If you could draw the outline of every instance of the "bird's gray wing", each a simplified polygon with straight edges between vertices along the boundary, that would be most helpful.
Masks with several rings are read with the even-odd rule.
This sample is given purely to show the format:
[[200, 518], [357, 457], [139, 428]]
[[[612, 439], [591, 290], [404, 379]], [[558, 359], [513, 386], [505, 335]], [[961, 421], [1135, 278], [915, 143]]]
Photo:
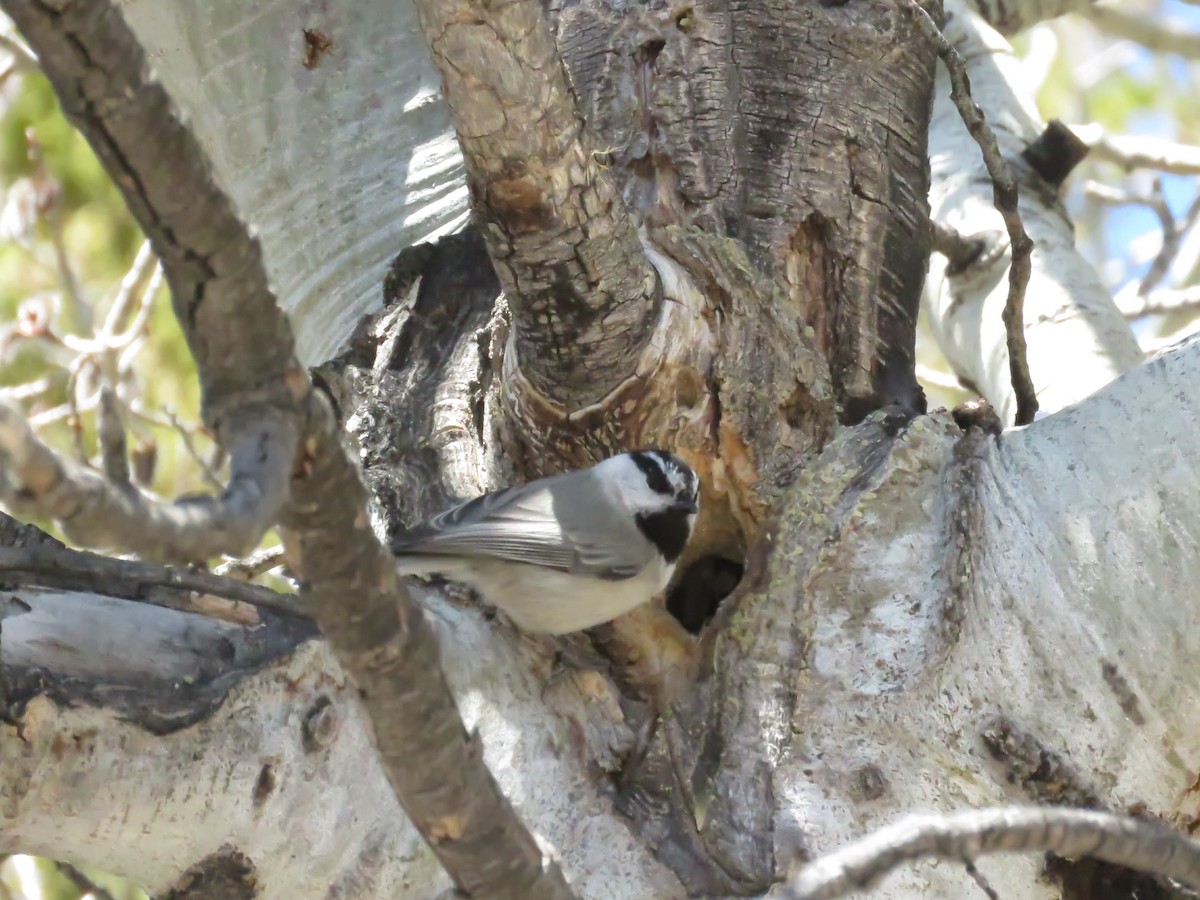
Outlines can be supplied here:
[[431, 519], [427, 525], [394, 541], [391, 548], [398, 554], [426, 554], [491, 557], [615, 580], [634, 576], [649, 559], [639, 551], [645, 544], [632, 521], [625, 523], [618, 514], [601, 509], [569, 509], [570, 504], [555, 503], [554, 486], [560, 479], [546, 480], [503, 490], [470, 500]]

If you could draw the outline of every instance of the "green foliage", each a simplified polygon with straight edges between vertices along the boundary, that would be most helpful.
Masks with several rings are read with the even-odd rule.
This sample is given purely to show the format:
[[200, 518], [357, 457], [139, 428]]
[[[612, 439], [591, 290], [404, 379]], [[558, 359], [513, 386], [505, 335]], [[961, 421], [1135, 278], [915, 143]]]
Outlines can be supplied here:
[[[62, 295], [64, 286], [54, 249], [54, 229], [59, 228], [68, 259], [96, 323], [101, 323], [143, 240], [120, 195], [81, 135], [63, 118], [48, 82], [38, 73], [23, 74], [18, 85], [4, 84], [8, 102], [0, 119], [0, 177], [6, 190], [6, 207], [12, 207], [16, 195], [33, 184], [49, 192], [50, 201], [25, 234], [0, 242], [0, 321], [10, 324], [17, 320], [23, 303], [27, 309], [49, 294]], [[159, 421], [126, 415], [131, 444], [153, 445], [157, 462], [152, 488], [167, 496], [204, 489], [199, 467], [181, 441], [177, 430], [163, 424], [174, 415], [183, 427], [196, 427], [199, 402], [194, 370], [181, 332], [171, 310], [166, 289], [155, 298], [146, 341], [131, 367], [132, 393], [140, 400], [140, 408]], [[8, 344], [0, 361], [0, 387], [22, 384], [48, 377], [54, 381], [52, 388], [26, 405], [32, 416], [61, 406], [67, 399], [65, 368], [76, 355], [50, 341], [17, 339]], [[76, 431], [65, 418], [39, 430], [45, 440], [64, 452], [73, 452], [77, 439]], [[96, 452], [93, 415], [84, 412], [80, 440], [89, 454]], [[66, 334], [79, 331], [67, 304], [55, 318], [56, 334]], [[195, 446], [207, 456], [212, 446], [202, 434], [194, 436]]]

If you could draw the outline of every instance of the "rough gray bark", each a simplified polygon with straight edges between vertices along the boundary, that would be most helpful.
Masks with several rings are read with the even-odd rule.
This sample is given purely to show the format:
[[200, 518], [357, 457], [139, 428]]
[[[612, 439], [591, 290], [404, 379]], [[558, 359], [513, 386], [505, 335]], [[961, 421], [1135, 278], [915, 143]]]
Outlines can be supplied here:
[[918, 292], [928, 253], [925, 138], [933, 57], [902, 14], [861, 5], [702, 3], [683, 7], [630, 7], [619, 14], [603, 3], [557, 3], [559, 44], [598, 144], [608, 152], [629, 202], [652, 229], [655, 224], [689, 224], [711, 236], [734, 239], [760, 273], [783, 284], [788, 305], [799, 312], [828, 358], [842, 419], [855, 422], [869, 410], [893, 402], [911, 410], [924, 408], [904, 360], [911, 355]]
[[513, 314], [512, 345], [508, 353], [535, 390], [570, 413], [603, 399], [628, 378], [652, 333], [662, 302], [658, 281], [638, 241], [636, 227], [581, 118], [564, 68], [539, 1], [519, 0], [489, 4], [484, 18], [470, 1], [418, 0], [417, 6], [434, 61], [441, 73], [465, 162], [476, 222], [480, 223]]
[[[295, 356], [291, 330], [269, 288], [257, 244], [212, 176], [210, 161], [157, 82], [148, 79], [145, 54], [116, 7], [107, 2], [63, 2], [53, 7], [29, 0], [12, 0], [3, 4], [33, 48], [73, 123], [79, 127], [108, 169], [161, 261], [172, 289], [176, 317], [193, 354], [202, 390], [202, 416], [232, 460], [230, 485], [218, 501], [180, 501], [166, 508], [183, 518], [199, 507], [218, 531], [233, 506], [246, 532], [279, 521], [290, 566], [300, 584], [300, 599], [355, 682], [374, 729], [374, 747], [397, 797], [460, 890], [489, 896], [571, 898], [557, 864], [543, 853], [504, 797], [463, 725], [438, 661], [439, 647], [422, 610], [399, 583], [392, 557], [370, 530], [364, 485], [340, 440], [340, 429]], [[9, 421], [0, 429], [7, 490], [27, 509], [69, 523], [81, 510], [61, 500], [80, 485], [20, 424]], [[142, 549], [159, 524], [149, 515], [112, 517], [116, 544]], [[202, 515], [192, 515], [169, 556], [183, 558], [197, 546], [212, 554]], [[114, 494], [134, 490], [129, 485], [105, 484]], [[428, 768], [412, 767], [413, 757], [429, 760]], [[239, 493], [258, 501], [236, 506]]]
[[[533, 640], [449, 588], [420, 590], [424, 616], [392, 588], [387, 561], [369, 539], [364, 494], [315, 409], [292, 476], [290, 559], [332, 644], [305, 640], [251, 672], [195, 672], [226, 624], [206, 623], [174, 677], [202, 682], [221, 699], [169, 742], [96, 706], [63, 707], [45, 686], [75, 675], [51, 644], [0, 644], [0, 674], [21, 647], [25, 707], [7, 711], [0, 738], [9, 777], [0, 834], [38, 852], [100, 856], [93, 822], [130, 834], [95, 808], [61, 816], [50, 759], [69, 754], [73, 804], [95, 793], [82, 768], [94, 744], [58, 740], [61, 735], [96, 735], [126, 796], [138, 796], [137, 769], [163, 752], [156, 774], [196, 773], [185, 798], [169, 796], [162, 845], [142, 861], [155, 886], [185, 891], [215, 872], [236, 892], [254, 875], [265, 897], [429, 896], [446, 887], [390, 797], [384, 771], [443, 810], [447, 788], [474, 798], [490, 787], [474, 765], [482, 753], [543, 844], [516, 832], [499, 863], [537, 877], [549, 842], [580, 894], [621, 898], [758, 895], [782, 878], [791, 860], [809, 858], [902, 808], [999, 800], [1055, 786], [1017, 777], [1059, 747], [1071, 794], [1183, 821], [1195, 811], [1185, 789], [1188, 674], [1161, 671], [1155, 622], [1173, 627], [1180, 658], [1194, 656], [1181, 604], [1158, 605], [1150, 585], [1194, 582], [1193, 553], [1151, 554], [1158, 532], [1142, 508], [1165, 509], [1187, 529], [1183, 500], [1154, 493], [1153, 470], [1172, 462], [1185, 489], [1196, 467], [1175, 457], [1196, 444], [1192, 417], [1147, 410], [1147, 449], [1126, 424], [1130, 396], [1171, 396], [1195, 380], [1195, 349], [1182, 351], [1063, 417], [997, 440], [975, 428], [964, 434], [945, 413], [922, 417], [911, 366], [912, 320], [927, 248], [925, 145], [934, 49], [914, 38], [905, 15], [890, 6], [710, 3], [683, 8], [551, 3], [559, 50], [607, 167], [579, 185], [610, 179], [642, 233], [633, 268], [649, 260], [662, 287], [662, 302], [624, 382], [595, 405], [576, 410], [548, 401], [508, 339], [521, 314], [490, 267], [498, 242], [470, 233], [401, 253], [388, 277], [389, 308], [323, 376], [353, 432], [384, 529], [422, 517], [452, 498], [645, 443], [678, 448], [702, 473], [704, 515], [684, 569], [721, 555], [745, 564], [745, 576], [697, 640], [652, 611], [566, 641]], [[450, 816], [408, 809], [463, 888], [485, 896], [491, 831], [464, 825], [463, 805]], [[899, 876], [891, 896], [961, 896], [968, 879], [955, 867]], [[1145, 568], [1120, 578], [1097, 555], [1088, 526], [1129, 536]], [[1008, 896], [1044, 896], [1035, 862], [1000, 863]], [[482, 745], [426, 702], [452, 691], [483, 736]], [[70, 660], [102, 684], [114, 662], [76, 639]], [[67, 627], [27, 602], [4, 620]], [[436, 674], [429, 630], [441, 639], [447, 679]], [[1126, 491], [1111, 510], [1097, 480]], [[1135, 653], [1117, 663], [1101, 654], [1127, 643]], [[372, 713], [382, 745], [376, 753], [362, 710]], [[181, 640], [177, 618], [155, 634]], [[1079, 694], [1088, 696], [1090, 719], [1080, 726]], [[112, 860], [131, 872], [140, 861], [127, 853]], [[537, 61], [558, 72], [543, 41]], [[1112, 582], [1128, 609], [1103, 593]], [[340, 675], [331, 647], [357, 682]], [[598, 218], [613, 227], [615, 201]], [[328, 709], [344, 723], [331, 736]]]

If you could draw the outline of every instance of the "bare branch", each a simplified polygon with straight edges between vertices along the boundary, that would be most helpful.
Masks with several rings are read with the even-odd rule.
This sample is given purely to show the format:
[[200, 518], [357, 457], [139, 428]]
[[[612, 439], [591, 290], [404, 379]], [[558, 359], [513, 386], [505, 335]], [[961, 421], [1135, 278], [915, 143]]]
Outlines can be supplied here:
[[[437, 641], [422, 611], [398, 582], [393, 558], [371, 532], [367, 493], [330, 410], [295, 358], [291, 330], [269, 291], [259, 249], [210, 175], [208, 160], [192, 133], [177, 118], [161, 85], [145, 82], [146, 56], [112, 0], [59, 0], [52, 9], [37, 0], [0, 0], [37, 52], [68, 114], [88, 138], [149, 237], [170, 283], [175, 311], [195, 359], [203, 390], [205, 423], [230, 455], [231, 483], [220, 499], [161, 506], [105, 483], [96, 473], [66, 469], [11, 411], [0, 422], [0, 436], [10, 448], [9, 467], [20, 475], [21, 496], [57, 510], [74, 525], [141, 533], [148, 521], [210, 551], [219, 542], [204, 536], [213, 526], [270, 525], [281, 506], [289, 564], [303, 583], [302, 598], [357, 686], [374, 727], [379, 757], [405, 810], [458, 886], [470, 895], [494, 898], [571, 898], [558, 865], [546, 859], [503, 795], [482, 760], [477, 738], [466, 734], [441, 668]], [[101, 516], [79, 504], [84, 498], [108, 507]], [[284, 505], [290, 478], [291, 503]]]
[[[208, 160], [190, 132], [173, 113], [163, 87], [143, 79], [144, 56], [112, 3], [66, 2], [52, 9], [31, 0], [7, 0], [2, 4], [34, 50], [62, 102], [64, 113], [84, 134], [122, 192], [163, 265], [179, 319], [200, 372], [205, 422], [232, 456], [230, 483], [220, 498], [168, 505], [151, 502], [138, 492], [118, 492], [93, 474], [68, 472], [5, 412], [3, 429], [9, 465], [21, 472], [21, 506], [69, 519], [72, 539], [95, 546], [111, 546], [115, 539], [127, 548], [171, 559], [202, 559], [220, 552], [242, 553], [255, 546], [286, 497], [288, 471], [298, 433], [297, 404], [307, 390], [307, 379], [293, 357], [291, 334], [266, 282], [258, 247], [213, 179]], [[172, 165], [162, 165], [163, 147], [171, 147]]]
[[464, 156], [475, 213], [515, 318], [514, 341], [521, 372], [538, 392], [571, 410], [598, 401], [634, 374], [637, 362], [653, 330], [661, 289], [616, 186], [603, 168], [580, 115], [569, 79], [538, 0], [484, 3], [479, 0], [417, 0], [422, 27], [438, 67]]
[[332, 413], [322, 395], [314, 394], [314, 415], [321, 417], [294, 485], [283, 534], [289, 566], [300, 580], [302, 600], [357, 685], [375, 730], [381, 762], [405, 810], [459, 887], [467, 896], [519, 900], [566, 900], [573, 896], [556, 862], [547, 858], [516, 815], [482, 762], [478, 736], [465, 731], [439, 663], [438, 642], [423, 612], [399, 583], [393, 557], [374, 537], [366, 514], [367, 491], [336, 435]]
[[1166, 826], [1104, 812], [1035, 807], [1008, 807], [947, 815], [908, 816], [808, 865], [792, 876], [779, 896], [788, 900], [823, 900], [870, 888], [900, 864], [928, 856], [950, 860], [973, 860], [990, 853], [1052, 852], [1068, 858], [1087, 856], [1173, 879], [1191, 888], [1200, 888], [1200, 846]]
[[142, 598], [157, 605], [194, 611], [194, 605], [188, 602], [162, 602], [149, 588], [161, 588], [222, 598], [263, 608], [294, 617], [300, 615], [300, 604], [296, 597], [276, 592], [268, 588], [202, 570], [168, 567], [141, 561], [115, 559], [51, 544], [37, 544], [23, 547], [0, 546], [0, 572], [9, 586], [30, 585], [67, 590], [94, 590], [96, 584], [103, 583], [132, 599]]
[[36, 71], [40, 68], [36, 57], [28, 47], [13, 34], [0, 32], [0, 49], [9, 54], [18, 68], [30, 71]]
[[276, 546], [241, 559], [231, 560], [221, 564], [215, 568], [214, 572], [221, 576], [248, 581], [285, 564], [284, 552], [282, 546]]
[[1191, 175], [1200, 174], [1200, 147], [1159, 138], [1136, 135], [1116, 135], [1108, 133], [1099, 123], [1069, 126], [1073, 133], [1089, 148], [1092, 157], [1119, 165], [1128, 170], [1143, 168], [1176, 174]]
[[85, 896], [84, 900], [116, 900], [111, 893], [93, 880], [84, 872], [72, 864], [56, 860], [55, 864], [61, 873]]
[[1118, 296], [1116, 300], [1123, 315], [1130, 320], [1147, 315], [1174, 312], [1200, 310], [1200, 285], [1187, 288], [1175, 290], [1159, 290], [1146, 295]]
[[1111, 5], [1099, 4], [1086, 8], [1083, 12], [1094, 25], [1105, 33], [1132, 41], [1157, 52], [1174, 54], [1200, 60], [1200, 34], [1186, 31], [1161, 22], [1155, 17], [1140, 13], [1131, 13]]
[[977, 7], [984, 19], [1002, 34], [1010, 36], [1026, 30], [1037, 23], [1049, 20], [1082, 9], [1096, 0], [978, 0]]
[[0, 470], [5, 478], [0, 494], [13, 511], [55, 518], [72, 540], [91, 547], [125, 549], [150, 558], [197, 562], [225, 553], [240, 554], [251, 550], [275, 519], [276, 511], [287, 490], [287, 480], [296, 441], [295, 427], [276, 410], [252, 409], [243, 414], [249, 423], [230, 429], [237, 441], [230, 447], [232, 480], [219, 497], [190, 498], [171, 503], [153, 498], [129, 484], [114, 484], [94, 471], [61, 457], [40, 441], [18, 411], [6, 404], [0, 404]]
[[1140, 205], [1149, 208], [1159, 220], [1162, 231], [1162, 245], [1138, 287], [1137, 294], [1142, 297], [1148, 295], [1166, 276], [1174, 259], [1179, 253], [1183, 229], [1177, 224], [1164, 196], [1161, 179], [1155, 178], [1150, 195], [1142, 195], [1090, 181], [1084, 187], [1088, 195], [1109, 204], [1120, 205]]
[[1033, 243], [1026, 232], [1019, 213], [1017, 185], [981, 109], [972, 97], [965, 62], [925, 10], [910, 0], [906, 7], [927, 39], [934, 44], [949, 73], [952, 87], [951, 97], [969, 132], [979, 146], [993, 185], [994, 206], [1003, 218], [1010, 240], [1009, 292], [1003, 315], [1006, 331], [1011, 379], [1017, 403], [1015, 422], [1019, 426], [1032, 422], [1039, 406], [1029, 370], [1024, 329], [1024, 294], [1032, 271], [1031, 260]]
[[933, 250], [945, 256], [949, 262], [950, 272], [960, 271], [971, 265], [986, 248], [986, 242], [978, 237], [968, 237], [949, 227], [931, 220], [930, 225]]
[[110, 386], [106, 385], [101, 387], [98, 411], [98, 434], [103, 470], [109, 481], [117, 488], [127, 490], [130, 484], [130, 472], [125, 433], [116, 395]]
[[150, 242], [146, 241], [139, 250], [130, 268], [122, 280], [98, 336], [101, 340], [113, 337], [124, 329], [126, 320], [136, 297], [143, 296], [143, 305], [149, 305], [149, 298], [145, 295], [153, 296], [153, 292], [144, 290], [146, 280], [153, 270], [157, 275], [156, 261]]

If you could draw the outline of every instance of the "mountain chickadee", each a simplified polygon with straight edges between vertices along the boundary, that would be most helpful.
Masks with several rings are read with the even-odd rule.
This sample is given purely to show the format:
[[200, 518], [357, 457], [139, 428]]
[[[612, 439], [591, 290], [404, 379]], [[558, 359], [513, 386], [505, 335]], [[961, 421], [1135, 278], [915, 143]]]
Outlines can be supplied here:
[[692, 469], [675, 455], [661, 450], [643, 450], [611, 457], [589, 469], [573, 471], [483, 495], [437, 515], [424, 525], [392, 540], [401, 575], [440, 574], [472, 586], [525, 631], [558, 634], [581, 630], [610, 620], [646, 602], [666, 587], [691, 533], [698, 509], [699, 481]]

